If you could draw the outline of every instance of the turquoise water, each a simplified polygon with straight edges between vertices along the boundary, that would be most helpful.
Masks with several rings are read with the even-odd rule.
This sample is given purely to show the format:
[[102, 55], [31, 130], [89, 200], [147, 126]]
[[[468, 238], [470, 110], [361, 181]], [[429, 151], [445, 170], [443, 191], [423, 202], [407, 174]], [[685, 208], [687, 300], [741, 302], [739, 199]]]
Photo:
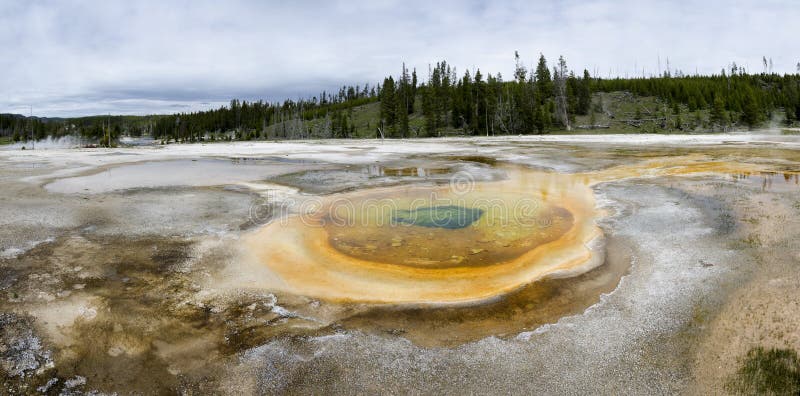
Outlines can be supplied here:
[[465, 207], [453, 205], [445, 205], [443, 206], [423, 207], [410, 210], [398, 210], [393, 213], [392, 219], [394, 223], [426, 227], [431, 228], [458, 229], [464, 228], [470, 225], [482, 217], [484, 211], [482, 209]]

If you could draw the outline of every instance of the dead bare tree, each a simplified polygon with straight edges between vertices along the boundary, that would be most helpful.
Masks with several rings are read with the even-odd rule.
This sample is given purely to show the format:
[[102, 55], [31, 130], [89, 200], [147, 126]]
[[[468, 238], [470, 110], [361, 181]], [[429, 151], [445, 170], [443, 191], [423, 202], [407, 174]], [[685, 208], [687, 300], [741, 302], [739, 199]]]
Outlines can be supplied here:
[[330, 115], [326, 114], [325, 118], [319, 124], [318, 122], [316, 134], [319, 137], [325, 138], [332, 137], [333, 135], [332, 121]]
[[383, 129], [384, 131], [384, 125], [383, 120], [381, 120], [381, 124], [378, 128], [377, 130], [380, 135], [380, 137], [382, 141], [385, 139]]
[[571, 130], [571, 127], [567, 111], [566, 75], [567, 71], [567, 67], [566, 62], [563, 56], [559, 56], [558, 66], [556, 70], [556, 86], [557, 92], [556, 103], [557, 109], [556, 109], [558, 118], [568, 131]]
[[[514, 109], [513, 103], [509, 103], [509, 101], [513, 102], [513, 96], [508, 91], [507, 87], [505, 96], [502, 93], [498, 96], [498, 102], [495, 110], [493, 126], [496, 122], [500, 130], [505, 134], [512, 133], [512, 131], [516, 131], [516, 119], [512, 110]], [[504, 97], [509, 99], [504, 101]]]
[[284, 113], [281, 113], [281, 119], [284, 132], [284, 137], [288, 139], [301, 139], [305, 137], [304, 123], [302, 119], [302, 107], [298, 106], [288, 109], [289, 113], [288, 117], [284, 117]]

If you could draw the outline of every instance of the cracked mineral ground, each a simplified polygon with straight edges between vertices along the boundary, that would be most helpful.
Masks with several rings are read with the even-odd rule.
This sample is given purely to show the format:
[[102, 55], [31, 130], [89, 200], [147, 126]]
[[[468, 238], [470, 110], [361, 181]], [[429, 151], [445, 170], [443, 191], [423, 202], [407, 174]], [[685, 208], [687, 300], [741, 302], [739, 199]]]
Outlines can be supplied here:
[[124, 147], [111, 149], [0, 150], [0, 393], [17, 394], [360, 394], [390, 393], [485, 394], [703, 394], [727, 392], [747, 354], [757, 348], [800, 351], [800, 137], [763, 134], [684, 136], [538, 136], [502, 138], [235, 143]]

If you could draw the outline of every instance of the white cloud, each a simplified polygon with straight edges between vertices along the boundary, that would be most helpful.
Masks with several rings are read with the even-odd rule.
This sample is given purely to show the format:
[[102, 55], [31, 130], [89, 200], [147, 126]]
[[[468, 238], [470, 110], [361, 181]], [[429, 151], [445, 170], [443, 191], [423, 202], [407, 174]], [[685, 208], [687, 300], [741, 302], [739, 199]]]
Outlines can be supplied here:
[[236, 97], [274, 99], [312, 95], [344, 83], [379, 82], [387, 73], [398, 74], [402, 61], [426, 75], [427, 65], [443, 58], [460, 69], [479, 67], [484, 71], [511, 76], [514, 50], [519, 50], [527, 66], [533, 65], [540, 51], [552, 60], [563, 54], [572, 68], [598, 70], [603, 77], [610, 74], [630, 75], [657, 72], [657, 59], [688, 72], [715, 73], [732, 61], [748, 66], [751, 71], [761, 71], [761, 56], [772, 57], [778, 72], [793, 72], [800, 57], [800, 42], [796, 38], [795, 21], [800, 20], [800, 10], [795, 1], [638, 1], [628, 0], [468, 2], [458, 1], [343, 1], [333, 2], [170, 2], [142, 1], [0, 2], [0, 112], [25, 112], [31, 104], [36, 114], [54, 116], [105, 113], [173, 112], [177, 108], [200, 108]]

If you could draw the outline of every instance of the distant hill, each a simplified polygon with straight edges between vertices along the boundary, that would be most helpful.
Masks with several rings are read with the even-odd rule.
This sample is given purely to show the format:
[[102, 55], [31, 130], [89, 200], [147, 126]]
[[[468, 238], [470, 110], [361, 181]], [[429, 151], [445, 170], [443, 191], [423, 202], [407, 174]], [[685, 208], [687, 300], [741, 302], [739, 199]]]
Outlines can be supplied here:
[[311, 98], [272, 103], [232, 100], [228, 106], [199, 112], [141, 116], [94, 116], [71, 118], [26, 117], [16, 114], [0, 114], [0, 136], [6, 141], [73, 135], [105, 145], [114, 143], [121, 136], [149, 135], [163, 143], [232, 140], [331, 138], [396, 138], [464, 135], [470, 136], [564, 133], [692, 133], [755, 129], [766, 127], [797, 127], [800, 116], [800, 75], [748, 74], [736, 67], [713, 76], [686, 76], [679, 72], [649, 78], [607, 79], [593, 77], [585, 70], [581, 73], [570, 72], [562, 56], [552, 70], [542, 55], [535, 68], [527, 69], [517, 60], [513, 79], [507, 80], [499, 74], [482, 74], [479, 69], [458, 74], [455, 68], [443, 61], [432, 67], [424, 81], [419, 81], [416, 71], [403, 68], [399, 77], [387, 76], [380, 85], [342, 86], [336, 93], [323, 92]]

